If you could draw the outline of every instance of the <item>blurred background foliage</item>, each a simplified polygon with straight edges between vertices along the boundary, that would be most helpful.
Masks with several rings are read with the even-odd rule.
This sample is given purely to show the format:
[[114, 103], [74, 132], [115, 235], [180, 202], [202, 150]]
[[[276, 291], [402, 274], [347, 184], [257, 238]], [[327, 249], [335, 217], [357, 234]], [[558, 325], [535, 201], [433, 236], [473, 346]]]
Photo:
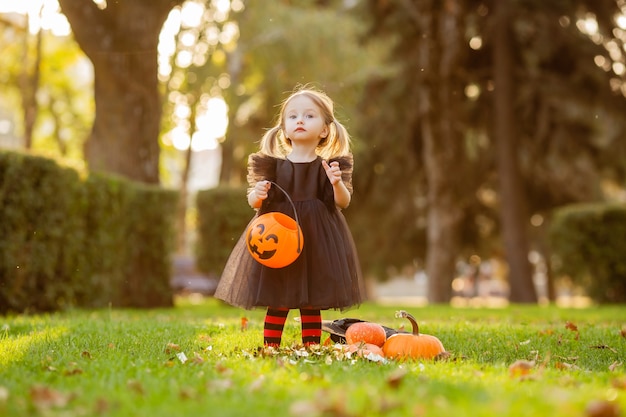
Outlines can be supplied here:
[[[158, 2], [170, 10], [158, 38], [158, 90], [163, 99], [163, 115], [159, 120], [159, 174], [161, 185], [181, 189], [178, 218], [178, 252], [190, 252], [197, 229], [196, 192], [218, 186], [244, 186], [247, 155], [255, 151], [264, 129], [272, 125], [280, 102], [299, 84], [310, 84], [327, 92], [336, 101], [338, 117], [353, 135], [355, 203], [346, 211], [368, 277], [380, 279], [424, 270], [445, 289], [429, 288], [432, 300], [450, 299], [452, 282], [464, 265], [475, 270], [486, 259], [510, 259], [514, 252], [531, 263], [535, 275], [516, 278], [537, 284], [537, 270], [550, 270], [551, 250], [547, 235], [553, 209], [577, 202], [624, 202], [626, 96], [626, 3], [622, 0], [503, 1], [499, 0], [183, 0]], [[5, 71], [0, 74], [0, 146], [25, 149], [64, 159], [77, 167], [92, 164], [82, 150], [89, 141], [108, 140], [91, 134], [100, 106], [93, 87], [94, 62], [85, 57], [72, 36], [82, 21], [65, 19], [57, 1], [51, 0], [32, 10], [4, 10], [0, 17], [0, 46]], [[509, 57], [512, 63], [513, 96], [507, 97], [515, 117], [511, 151], [516, 159], [513, 174], [504, 170], [497, 148], [505, 141], [493, 133], [501, 109], [494, 107], [497, 60], [496, 5], [506, 10]], [[516, 224], [505, 224], [503, 215], [515, 201], [502, 199], [502, 177], [518, 174], [520, 187], [512, 191], [525, 206]], [[120, 6], [100, 1], [62, 0], [62, 7], [92, 7], [111, 16], [121, 12]], [[506, 247], [503, 237], [510, 228], [522, 229], [525, 240], [519, 246]], [[553, 297], [553, 283], [549, 276], [544, 278], [542, 296]], [[127, 141], [129, 152], [119, 156], [135, 155], [140, 142]], [[147, 0], [135, 2], [149, 17], [152, 3]], [[520, 301], [534, 301], [535, 293]]]

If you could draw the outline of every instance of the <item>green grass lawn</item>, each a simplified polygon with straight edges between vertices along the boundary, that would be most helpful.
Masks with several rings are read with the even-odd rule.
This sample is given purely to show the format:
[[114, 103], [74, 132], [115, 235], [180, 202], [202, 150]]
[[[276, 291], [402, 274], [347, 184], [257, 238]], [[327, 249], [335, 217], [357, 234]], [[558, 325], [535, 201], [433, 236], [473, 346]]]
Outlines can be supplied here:
[[[610, 417], [626, 414], [626, 305], [583, 309], [560, 309], [555, 307], [513, 306], [501, 309], [462, 309], [443, 306], [420, 307], [365, 305], [347, 312], [324, 311], [323, 318], [357, 317], [396, 328], [410, 324], [394, 317], [394, 311], [403, 307], [418, 319], [423, 333], [437, 335], [451, 355], [446, 361], [376, 362], [361, 358], [349, 358], [330, 347], [312, 352], [298, 349], [300, 330], [296, 310], [290, 313], [281, 351], [275, 355], [260, 355], [264, 311], [242, 311], [209, 299], [195, 305], [182, 298], [173, 309], [139, 311], [123, 310], [76, 311], [47, 315], [0, 317], [0, 415], [15, 416], [305, 416], [551, 416], [587, 416]], [[516, 361], [533, 364], [526, 374], [517, 371]], [[249, 319], [246, 329], [242, 329], [242, 317]]]

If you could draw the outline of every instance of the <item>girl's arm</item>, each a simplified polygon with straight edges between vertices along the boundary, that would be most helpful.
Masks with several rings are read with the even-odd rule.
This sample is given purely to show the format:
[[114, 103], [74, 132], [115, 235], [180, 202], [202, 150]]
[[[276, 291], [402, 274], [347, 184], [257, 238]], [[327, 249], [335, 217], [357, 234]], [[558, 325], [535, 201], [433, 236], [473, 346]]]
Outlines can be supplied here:
[[351, 201], [351, 195], [345, 184], [342, 180], [342, 173], [338, 163], [340, 162], [334, 161], [329, 164], [326, 161], [322, 161], [323, 166], [330, 181], [333, 186], [335, 205], [342, 209], [348, 207]]
[[347, 208], [351, 201], [351, 195], [343, 181], [339, 180], [337, 183], [333, 184], [334, 199], [337, 206], [342, 209]]

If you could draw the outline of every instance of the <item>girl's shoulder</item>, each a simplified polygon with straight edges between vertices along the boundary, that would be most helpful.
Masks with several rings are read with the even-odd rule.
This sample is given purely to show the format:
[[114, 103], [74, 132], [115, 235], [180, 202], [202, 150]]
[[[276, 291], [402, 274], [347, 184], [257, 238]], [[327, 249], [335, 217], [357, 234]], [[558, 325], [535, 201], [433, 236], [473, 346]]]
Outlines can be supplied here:
[[276, 177], [276, 169], [279, 158], [274, 157], [260, 152], [249, 154], [248, 163], [248, 181], [252, 183], [265, 179], [272, 180]]

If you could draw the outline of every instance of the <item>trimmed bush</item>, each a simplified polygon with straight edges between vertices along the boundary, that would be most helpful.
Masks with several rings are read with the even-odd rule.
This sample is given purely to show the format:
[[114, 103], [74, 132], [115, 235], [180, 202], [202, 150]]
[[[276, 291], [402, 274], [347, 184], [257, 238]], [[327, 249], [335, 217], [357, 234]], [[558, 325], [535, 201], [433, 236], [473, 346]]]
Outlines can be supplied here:
[[134, 182], [104, 174], [92, 174], [83, 180], [75, 170], [60, 166], [50, 159], [12, 152], [0, 152], [0, 313], [61, 310], [71, 306], [100, 307], [109, 305], [129, 307], [167, 307], [173, 304], [172, 292], [169, 286], [174, 238], [174, 219], [178, 196], [177, 192]]
[[199, 191], [196, 197], [197, 215], [198, 219], [197, 224], [196, 263], [199, 270], [207, 274], [215, 274], [219, 276], [234, 246], [255, 214], [248, 204], [246, 198], [246, 187], [237, 188], [229, 187], [218, 187], [213, 189]]
[[122, 305], [133, 307], [152, 307], [157, 306], [168, 307], [173, 305], [172, 291], [170, 287], [170, 280], [172, 268], [172, 257], [175, 241], [175, 215], [178, 202], [178, 192], [171, 190], [165, 190], [156, 186], [135, 184], [126, 222], [127, 228], [126, 235], [127, 239], [126, 280], [122, 297]]
[[0, 312], [29, 309], [48, 311], [72, 305], [75, 301], [77, 285], [80, 281], [85, 260], [81, 256], [80, 252], [84, 244], [84, 219], [82, 215], [84, 204], [84, 191], [76, 171], [58, 166], [55, 162], [45, 158], [12, 153], [0, 153]]
[[549, 232], [552, 250], [554, 255], [553, 270], [558, 275], [568, 275], [585, 289], [590, 297], [601, 303], [622, 303], [626, 301], [626, 204], [581, 204], [569, 206], [556, 210]]

